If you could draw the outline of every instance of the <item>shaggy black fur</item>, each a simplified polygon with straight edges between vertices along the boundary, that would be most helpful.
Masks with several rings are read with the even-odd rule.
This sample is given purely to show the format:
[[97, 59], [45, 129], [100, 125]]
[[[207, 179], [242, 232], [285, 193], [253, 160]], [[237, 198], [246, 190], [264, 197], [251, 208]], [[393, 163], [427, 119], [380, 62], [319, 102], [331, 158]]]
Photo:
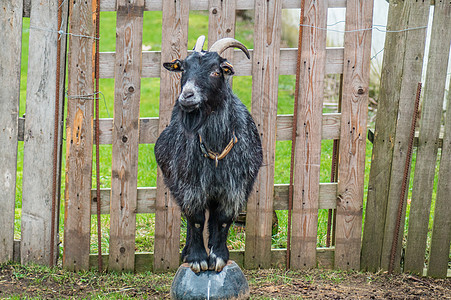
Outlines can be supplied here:
[[[155, 154], [157, 162], [162, 171], [165, 182], [187, 219], [187, 241], [182, 253], [183, 261], [188, 262], [195, 273], [207, 269], [221, 271], [229, 258], [229, 252], [226, 245], [226, 241], [230, 225], [250, 195], [259, 169], [262, 163], [262, 149], [258, 130], [248, 110], [234, 94], [227, 80], [234, 72], [233, 67], [215, 52], [202, 51], [193, 53], [183, 61], [177, 60], [163, 65], [170, 71], [183, 72], [181, 80], [182, 90], [174, 106], [170, 125], [162, 132], [155, 145]], [[199, 136], [200, 135], [206, 148], [220, 154], [235, 135], [238, 141], [224, 159], [218, 161], [217, 166], [215, 160], [205, 157], [202, 151]], [[205, 212], [208, 208], [210, 215], [208, 222], [209, 234], [208, 246], [211, 252], [208, 256], [204, 246], [202, 236], [205, 220]]]

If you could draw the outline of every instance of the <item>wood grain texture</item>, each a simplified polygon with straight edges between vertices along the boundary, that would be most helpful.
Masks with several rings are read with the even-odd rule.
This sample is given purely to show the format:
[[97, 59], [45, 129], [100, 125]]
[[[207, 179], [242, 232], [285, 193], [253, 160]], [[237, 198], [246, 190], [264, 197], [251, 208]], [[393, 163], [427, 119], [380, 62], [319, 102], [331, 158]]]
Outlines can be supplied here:
[[[92, 162], [93, 130], [92, 126], [93, 112], [92, 101], [82, 98], [74, 98], [75, 95], [90, 95], [94, 92], [93, 81], [93, 68], [92, 63], [93, 39], [81, 38], [72, 36], [70, 39], [68, 57], [68, 94], [66, 128], [66, 165], [64, 243], [63, 266], [70, 270], [87, 270], [89, 266], [90, 236], [90, 195], [92, 176]], [[92, 2], [78, 1], [71, 1], [70, 10], [71, 20], [69, 32], [74, 34], [81, 35], [93, 36], [95, 31], [91, 14]]]
[[[158, 137], [159, 129], [159, 118], [139, 118], [139, 144], [146, 144], [155, 143]], [[335, 139], [339, 138], [340, 132], [340, 121], [341, 115], [338, 113], [327, 113], [322, 115], [322, 122], [321, 139]], [[292, 115], [278, 115], [277, 118], [276, 141], [282, 141], [291, 140], [292, 121], [293, 117]], [[113, 119], [104, 119], [100, 119], [100, 126], [99, 124], [100, 131], [99, 135], [100, 140], [100, 144], [112, 144]], [[20, 118], [19, 119], [19, 125], [20, 123]], [[19, 130], [20, 132], [20, 125]], [[20, 134], [19, 139], [20, 141]]]
[[[165, 187], [161, 171], [162, 170], [158, 169], [157, 176], [157, 190], [155, 224], [155, 232], [154, 267], [156, 271], [176, 270], [179, 265], [180, 229], [181, 216], [180, 209], [172, 199], [169, 190]], [[190, 7], [188, 1], [178, 0], [173, 1], [163, 1], [163, 9], [162, 46], [161, 57], [162, 62], [170, 61], [177, 58], [185, 59], [187, 52], [188, 29], [189, 11]], [[171, 114], [174, 103], [180, 91], [180, 74], [161, 69], [160, 80], [159, 133], [169, 125]]]
[[[233, 38], [235, 35], [236, 4], [236, 2], [238, 1], [208, 0], [209, 19], [208, 42], [208, 49], [216, 41], [223, 38], [229, 37]], [[234, 60], [233, 59], [233, 47], [223, 52], [222, 57], [226, 58], [230, 61]]]
[[[31, 9], [31, 0], [23, 0], [23, 16], [24, 18], [28, 18], [30, 17]], [[20, 2], [22, 2], [21, 0]]]
[[[187, 4], [189, 4], [191, 10], [208, 10], [209, 6], [209, 0], [189, 0]], [[163, 0], [145, 0], [145, 10], [154, 11], [161, 11], [163, 7]], [[236, 0], [236, 8], [239, 10], [250, 10], [254, 9], [254, 4], [255, 0]], [[116, 9], [115, 4], [115, 0], [101, 0], [101, 11], [113, 11]], [[300, 0], [282, 0], [282, 8], [287, 9], [300, 8]], [[332, 7], [341, 8], [346, 7], [346, 0], [328, 0], [329, 7], [334, 8]]]
[[360, 255], [365, 164], [366, 134], [371, 45], [371, 31], [353, 31], [372, 27], [373, 1], [357, 0], [348, 0], [346, 10], [346, 32], [344, 38], [345, 43], [342, 98], [341, 115], [342, 113], [339, 156], [338, 185], [336, 231], [335, 268], [347, 270], [360, 268]]
[[[292, 216], [292, 230], [290, 268], [296, 269], [307, 268], [312, 268], [316, 266], [316, 253], [319, 189], [321, 154], [321, 140], [323, 100], [324, 90], [326, 39], [326, 31], [313, 28], [304, 27], [302, 34], [302, 39], [300, 75], [296, 132], [293, 205]], [[327, 8], [325, 1], [305, 0], [304, 25], [326, 28]]]
[[0, 156], [0, 257], [0, 264], [8, 261], [13, 260], [14, 225], [17, 159], [19, 101], [20, 95], [21, 50], [22, 26], [22, 1], [18, 1], [10, 2], [2, 2], [3, 12], [0, 16], [0, 28], [4, 28], [0, 32], [0, 41], [3, 45], [0, 54], [1, 65], [0, 70], [0, 144], [2, 149]]
[[117, 0], [116, 49], [117, 53], [116, 58], [115, 87], [112, 156], [111, 208], [110, 219], [109, 270], [134, 272], [137, 190], [138, 153], [139, 135], [139, 111], [141, 84], [141, 58], [144, 0]]
[[447, 72], [448, 60], [450, 52], [451, 34], [451, 3], [447, 1], [437, 1], [435, 5], [431, 35], [431, 41], [425, 87], [420, 126], [419, 144], [418, 144], [409, 220], [404, 270], [418, 274], [422, 274], [424, 262], [432, 195], [438, 147], [437, 146], [439, 137]]
[[[405, 48], [396, 49], [395, 51], [401, 51], [403, 57], [401, 66], [402, 76], [400, 82], [400, 86], [396, 86], [394, 90], [389, 90], [388, 93], [397, 98], [398, 106], [395, 131], [393, 137], [393, 154], [392, 161], [389, 180], [388, 194], [384, 232], [384, 237], [381, 255], [381, 268], [388, 269], [390, 260], [400, 198], [408, 145], [414, 108], [414, 103], [416, 96], [417, 85], [421, 80], [424, 52], [426, 40], [426, 29], [422, 30], [409, 31], [402, 37], [405, 41]], [[423, 2], [406, 1], [404, 11], [406, 20], [401, 22], [409, 27], [416, 27], [427, 26], [430, 6], [427, 1]], [[403, 234], [399, 235], [395, 258], [394, 271], [399, 273], [401, 266], [401, 254]], [[405, 193], [404, 204], [400, 226], [400, 232], [403, 232], [405, 216], [405, 210], [408, 193]], [[386, 78], [398, 82], [398, 78]], [[400, 62], [393, 61], [394, 65]], [[410, 169], [407, 177], [410, 178]]]
[[[154, 257], [154, 253], [145, 252], [135, 254], [135, 272], [154, 272], [155, 270], [153, 265]], [[334, 263], [334, 250], [330, 248], [316, 248], [317, 253], [318, 265], [324, 268], [332, 268]], [[270, 267], [280, 269], [285, 267], [286, 249], [275, 249], [271, 251], [271, 256]], [[241, 250], [230, 250], [230, 259], [235, 261], [241, 268], [244, 268], [244, 260], [245, 252]], [[97, 269], [97, 256], [93, 254], [89, 255], [90, 267], [92, 269]], [[104, 267], [108, 265], [109, 255], [105, 253], [102, 257]]]
[[247, 205], [245, 257], [245, 268], [268, 268], [271, 260], [271, 244], [273, 205], [275, 152], [276, 138], [276, 127], [280, 52], [282, 0], [255, 0], [254, 33], [254, 50], [252, 59], [253, 65], [252, 105], [251, 109], [253, 117], [260, 135], [263, 149], [263, 165], [260, 169], [254, 188]]
[[[379, 113], [377, 119], [369, 184], [365, 223], [362, 243], [361, 262], [362, 269], [375, 272], [380, 268], [388, 269], [398, 206], [401, 190], [404, 166], [406, 159], [407, 149], [417, 85], [421, 78], [425, 41], [426, 30], [416, 30], [401, 34], [389, 34], [386, 39], [381, 81], [381, 96], [378, 109]], [[429, 3], [423, 2], [406, 1], [402, 4], [389, 6], [388, 30], [395, 30], [401, 29], [407, 26], [412, 27], [426, 26], [428, 21]], [[400, 250], [396, 259], [395, 271], [399, 271]], [[399, 250], [402, 244], [399, 240]]]
[[[156, 191], [156, 187], [139, 187], [137, 190], [137, 204], [136, 213], [155, 213]], [[337, 183], [320, 183], [319, 188], [319, 192], [318, 209], [336, 209], [336, 197]], [[274, 194], [273, 196], [274, 200], [273, 210], [288, 210], [288, 184], [276, 184], [274, 187]], [[101, 197], [102, 201], [101, 206], [101, 214], [109, 214], [110, 212], [111, 189], [105, 188], [101, 190]], [[91, 196], [91, 214], [96, 215], [96, 191], [92, 189]]]
[[[56, 71], [59, 67], [61, 73], [59, 94], [62, 103], [64, 92], [64, 62], [57, 66], [57, 39], [62, 37], [62, 45], [65, 45], [65, 36], [60, 37], [57, 33], [44, 30], [38, 28], [58, 29], [57, 7], [53, 1], [31, 1], [31, 7], [28, 63], [27, 86], [27, 97], [24, 146], [23, 173], [23, 187], [21, 237], [22, 242], [21, 249], [21, 262], [25, 264], [31, 262], [48, 265], [50, 257], [50, 248], [53, 247], [56, 252], [58, 238], [57, 221], [55, 225], [54, 245], [50, 245], [51, 225], [52, 182], [54, 161], [53, 157], [54, 131], [55, 117], [59, 122], [62, 114], [62, 105], [59, 106], [59, 116], [55, 116]], [[61, 158], [60, 145], [62, 139], [58, 138], [57, 166]], [[61, 62], [65, 61], [66, 47], [61, 46]], [[63, 9], [64, 14], [67, 18], [67, 5]], [[57, 168], [56, 178], [60, 177], [60, 170]]]
[[[381, 267], [388, 269], [395, 217], [398, 202], [394, 202], [390, 211], [386, 210], [391, 186], [391, 171], [398, 172], [392, 168], [395, 146], [397, 152], [397, 167], [403, 170], [405, 161], [405, 151], [407, 144], [402, 135], [397, 137], [398, 114], [400, 119], [399, 124], [404, 124], [400, 130], [406, 131], [406, 121], [410, 130], [411, 119], [419, 72], [421, 75], [421, 68], [423, 59], [425, 38], [425, 31], [415, 30], [405, 34], [397, 33], [387, 35], [385, 42], [385, 48], [381, 79], [380, 98], [379, 103], [369, 181], [365, 221], [362, 244], [361, 265], [362, 269], [375, 272]], [[398, 5], [390, 4], [387, 25], [388, 30], [396, 30], [412, 26], [419, 26], [428, 20], [429, 3], [413, 3], [413, 1], [407, 1]], [[390, 230], [385, 230], [386, 222], [391, 223]], [[399, 191], [401, 185], [392, 186], [395, 190]], [[396, 137], [401, 144], [394, 146]], [[404, 104], [400, 107], [400, 98]], [[401, 88], [405, 94], [401, 96]], [[391, 199], [395, 198], [393, 193]]]
[[[143, 63], [142, 77], [150, 77], [155, 78], [160, 77], [162, 64], [160, 51], [144, 51], [142, 55]], [[251, 58], [249, 61], [246, 56], [242, 55], [242, 50], [229, 50], [233, 51], [233, 55], [227, 56], [228, 49], [225, 56], [234, 65], [236, 73], [233, 76], [248, 76], [252, 75], [252, 69], [253, 65], [252, 61], [253, 53], [253, 49], [249, 50]], [[331, 47], [326, 49], [326, 74], [341, 74], [343, 71], [343, 53], [344, 49], [341, 47]], [[280, 51], [280, 62], [279, 75], [294, 75], [296, 71], [296, 64], [292, 63], [296, 60], [297, 52], [297, 48], [282, 48]], [[114, 78], [114, 72], [115, 52], [100, 52], [100, 74], [101, 78]], [[192, 51], [188, 51], [189, 55]]]
[[451, 181], [451, 93], [448, 93], [447, 109], [446, 114], [444, 140], [440, 161], [439, 176], [437, 190], [437, 195], [435, 205], [434, 222], [432, 235], [428, 271], [427, 276], [446, 278], [447, 274], [449, 257], [449, 252], [451, 240], [451, 196], [451, 185], [449, 184]]

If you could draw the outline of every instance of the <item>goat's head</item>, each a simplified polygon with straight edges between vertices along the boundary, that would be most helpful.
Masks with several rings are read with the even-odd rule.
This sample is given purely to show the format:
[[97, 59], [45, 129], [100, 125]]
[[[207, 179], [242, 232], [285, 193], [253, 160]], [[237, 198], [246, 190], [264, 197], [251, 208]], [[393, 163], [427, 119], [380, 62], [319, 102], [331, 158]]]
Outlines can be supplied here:
[[216, 41], [207, 52], [202, 50], [205, 39], [204, 35], [198, 38], [198, 39], [193, 53], [184, 60], [175, 59], [173, 61], [162, 64], [167, 70], [175, 72], [182, 72], [181, 83], [181, 92], [178, 98], [178, 102], [182, 110], [186, 112], [191, 112], [198, 109], [203, 106], [207, 106], [214, 110], [224, 99], [224, 94], [228, 89], [228, 78], [235, 73], [233, 67], [225, 58], [219, 56], [228, 48], [235, 47], [240, 49], [250, 58], [249, 52], [245, 46], [237, 40], [230, 38], [226, 38]]

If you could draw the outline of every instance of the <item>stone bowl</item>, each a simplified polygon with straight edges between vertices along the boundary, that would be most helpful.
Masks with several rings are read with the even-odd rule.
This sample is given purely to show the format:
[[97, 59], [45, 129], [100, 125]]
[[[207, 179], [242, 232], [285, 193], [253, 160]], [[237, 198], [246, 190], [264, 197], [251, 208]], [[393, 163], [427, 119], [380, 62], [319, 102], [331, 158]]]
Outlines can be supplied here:
[[229, 260], [224, 268], [221, 272], [211, 271], [203, 271], [197, 274], [192, 271], [187, 263], [182, 264], [179, 268], [174, 278], [171, 288], [171, 299], [182, 300], [206, 299], [210, 300], [229, 299], [249, 299], [250, 295], [248, 283], [243, 273], [238, 265], [233, 261]]

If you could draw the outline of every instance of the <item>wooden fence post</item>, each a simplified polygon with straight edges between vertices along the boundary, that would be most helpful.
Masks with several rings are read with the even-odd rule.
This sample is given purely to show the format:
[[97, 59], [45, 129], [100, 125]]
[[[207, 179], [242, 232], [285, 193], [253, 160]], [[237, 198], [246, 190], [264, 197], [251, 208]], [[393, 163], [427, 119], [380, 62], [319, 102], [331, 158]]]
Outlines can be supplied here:
[[[93, 95], [94, 91], [94, 84], [92, 58], [94, 38], [71, 36], [69, 45], [68, 58], [68, 92], [66, 128], [66, 171], [64, 239], [63, 266], [70, 270], [85, 270], [89, 268], [91, 204], [90, 198], [92, 179], [93, 116], [93, 102], [97, 95]], [[75, 0], [70, 2], [70, 33], [76, 35], [82, 35], [91, 37], [95, 36], [95, 29], [92, 16], [92, 0], [86, 1]]]
[[447, 274], [449, 257], [449, 253], [451, 238], [451, 201], [450, 203], [451, 187], [450, 183], [451, 181], [451, 93], [448, 91], [448, 97], [446, 114], [445, 129], [443, 140], [441, 156], [440, 162], [439, 177], [435, 207], [434, 221], [431, 244], [429, 264], [427, 276], [446, 278]]
[[[294, 179], [294, 188], [292, 222], [292, 233], [290, 267], [295, 269], [306, 268], [315, 268], [316, 262], [317, 228], [320, 176], [322, 120], [326, 53], [326, 31], [316, 28], [304, 27], [302, 32], [301, 67], [301, 76], [299, 84], [299, 93], [298, 116], [296, 127], [297, 134], [296, 139]], [[327, 2], [306, 0], [305, 4], [304, 25], [322, 28], [327, 28]]]
[[[165, 271], [171, 269], [175, 269], [179, 266], [180, 256], [180, 228], [181, 220], [180, 209], [172, 199], [169, 191], [164, 185], [163, 178], [160, 170], [158, 168], [157, 183], [157, 190], [155, 220], [155, 227], [154, 270], [161, 271]], [[173, 1], [163, 1], [162, 51], [161, 52], [161, 63], [166, 62], [178, 58], [185, 58], [187, 53], [188, 28], [189, 12], [189, 1], [177, 0]], [[180, 91], [180, 74], [171, 73], [161, 67], [160, 81], [159, 133], [169, 125], [172, 109], [176, 99]]]
[[[421, 78], [426, 37], [426, 28], [417, 30], [397, 33], [388, 33], [386, 38], [381, 80], [380, 94], [370, 175], [361, 255], [361, 265], [362, 269], [375, 272], [380, 268], [387, 270], [389, 262], [398, 205], [401, 192], [401, 187], [409, 135], [417, 85]], [[418, 27], [427, 26], [430, 4], [426, 2], [405, 1], [404, 3], [395, 5], [390, 4], [387, 30], [398, 30], [410, 27]], [[399, 271], [400, 251], [402, 244], [400, 239], [399, 243], [394, 271]], [[401, 229], [404, 223], [402, 219]]]
[[431, 33], [431, 40], [427, 71], [423, 106], [422, 111], [414, 179], [410, 212], [404, 271], [422, 274], [423, 271], [432, 195], [437, 155], [443, 103], [451, 39], [451, 4], [447, 1], [435, 1], [434, 16]]
[[117, 5], [115, 86], [113, 132], [112, 171], [110, 225], [109, 270], [134, 272], [135, 252], [136, 216], [137, 210], [137, 182], [138, 160], [139, 130], [139, 110], [141, 86], [142, 54], [142, 40], [143, 20], [144, 0], [118, 0]]
[[[60, 29], [65, 30], [67, 25], [67, 2], [63, 6], [63, 12], [64, 28], [58, 28], [58, 1], [32, 1], [31, 6], [28, 68], [27, 85], [27, 98], [24, 143], [23, 178], [22, 223], [21, 263], [33, 262], [46, 265], [50, 263], [50, 247], [54, 247], [54, 253], [58, 253], [57, 249], [58, 237], [58, 214], [55, 215], [54, 245], [50, 246], [53, 166], [53, 152], [55, 118], [62, 118], [64, 91], [66, 40], [66, 36], [56, 33]], [[55, 116], [56, 72], [58, 67], [60, 71], [59, 89], [60, 99], [59, 116]], [[56, 62], [57, 52], [57, 41], [61, 37], [61, 65], [57, 66]], [[58, 145], [57, 166], [61, 158], [60, 147]], [[58, 134], [58, 144], [62, 141], [61, 134]], [[57, 178], [60, 176], [60, 171], [57, 167]]]
[[252, 114], [262, 141], [263, 153], [263, 165], [260, 171], [251, 196], [247, 205], [245, 257], [245, 268], [268, 268], [271, 263], [271, 247], [274, 183], [274, 173], [278, 92], [279, 64], [280, 58], [281, 22], [282, 0], [255, 0], [255, 7], [254, 45], [252, 74], [253, 78], [252, 93]]
[[0, 69], [0, 144], [2, 146], [2, 150], [0, 154], [0, 244], [0, 264], [13, 260], [14, 225], [17, 159], [18, 131], [18, 122], [20, 90], [22, 27], [22, 21], [23, 1], [7, 1], [3, 3], [4, 10], [0, 16], [0, 28], [4, 28], [0, 31], [0, 42], [2, 46], [0, 53], [0, 61], [2, 65]]
[[341, 116], [341, 129], [340, 138], [337, 203], [336, 235], [335, 268], [347, 270], [360, 268], [360, 257], [363, 199], [365, 163], [366, 137], [370, 64], [371, 38], [371, 30], [367, 30], [372, 26], [373, 1], [361, 0], [348, 0], [346, 8], [346, 32], [344, 38], [344, 60]]

